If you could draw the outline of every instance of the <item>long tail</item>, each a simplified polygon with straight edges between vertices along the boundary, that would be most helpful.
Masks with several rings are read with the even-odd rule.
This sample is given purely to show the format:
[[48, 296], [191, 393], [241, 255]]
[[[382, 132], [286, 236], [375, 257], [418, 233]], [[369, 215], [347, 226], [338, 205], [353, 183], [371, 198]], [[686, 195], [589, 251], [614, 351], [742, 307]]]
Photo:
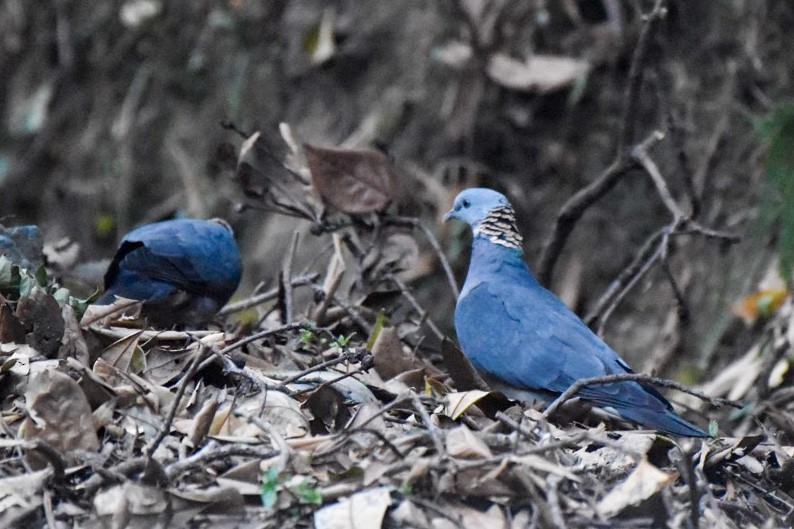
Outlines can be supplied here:
[[629, 420], [660, 431], [673, 435], [689, 437], [708, 437], [707, 433], [698, 427], [685, 420], [679, 416], [672, 410], [653, 410], [641, 408], [620, 407], [615, 410], [623, 417]]

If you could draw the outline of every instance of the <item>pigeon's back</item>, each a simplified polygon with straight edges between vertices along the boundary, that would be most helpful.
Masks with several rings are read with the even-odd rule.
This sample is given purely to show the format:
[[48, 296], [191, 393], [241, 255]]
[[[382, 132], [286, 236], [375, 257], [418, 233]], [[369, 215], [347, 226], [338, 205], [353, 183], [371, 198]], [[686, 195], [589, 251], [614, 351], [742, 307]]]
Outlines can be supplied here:
[[198, 324], [210, 319], [235, 291], [240, 280], [242, 267], [239, 252], [230, 229], [219, 222], [194, 219], [178, 219], [142, 226], [132, 231], [124, 237], [105, 276], [105, 295], [97, 303], [111, 303], [116, 296], [144, 301], [144, 308], [152, 321], [166, 325], [175, 323]]

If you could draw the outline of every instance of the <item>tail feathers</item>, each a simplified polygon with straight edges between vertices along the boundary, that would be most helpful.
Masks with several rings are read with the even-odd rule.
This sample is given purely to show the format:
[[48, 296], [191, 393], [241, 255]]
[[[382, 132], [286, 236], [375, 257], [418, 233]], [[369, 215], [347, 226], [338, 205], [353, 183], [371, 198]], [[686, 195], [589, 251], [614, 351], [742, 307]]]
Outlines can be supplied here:
[[114, 291], [105, 291], [102, 296], [93, 302], [93, 304], [98, 305], [109, 305], [111, 304], [116, 300]]
[[674, 411], [670, 410], [657, 411], [644, 408], [636, 408], [623, 407], [615, 409], [621, 417], [668, 434], [689, 437], [709, 437], [706, 432], [677, 415]]

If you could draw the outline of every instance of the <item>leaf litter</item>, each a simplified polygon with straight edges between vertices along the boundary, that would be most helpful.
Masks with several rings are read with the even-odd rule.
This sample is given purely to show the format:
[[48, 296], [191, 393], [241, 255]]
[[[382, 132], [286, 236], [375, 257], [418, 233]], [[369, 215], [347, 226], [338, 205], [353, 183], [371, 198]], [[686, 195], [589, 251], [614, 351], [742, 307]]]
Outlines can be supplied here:
[[[406, 283], [418, 258], [442, 267], [445, 259], [418, 224], [399, 216], [403, 202], [388, 157], [377, 152], [307, 146], [283, 124], [279, 132], [286, 145], [280, 154], [258, 132], [246, 137], [241, 148], [237, 177], [250, 206], [261, 205], [310, 222], [312, 234], [329, 238], [333, 251], [309, 266], [300, 282], [282, 281], [276, 295], [259, 295], [233, 304], [207, 329], [150, 329], [123, 310], [95, 315], [47, 278], [0, 258], [0, 375], [4, 436], [0, 441], [0, 527], [45, 526], [51, 521], [76, 527], [316, 527], [322, 529], [400, 527], [688, 527], [705, 523], [744, 528], [789, 526], [794, 515], [794, 454], [791, 392], [780, 382], [789, 375], [780, 365], [792, 355], [792, 303], [787, 299], [769, 317], [765, 340], [704, 387], [710, 395], [728, 394], [747, 403], [741, 410], [717, 409], [694, 397], [681, 399], [692, 409], [737, 436], [699, 440], [673, 439], [594, 418], [549, 422], [537, 408], [515, 404], [492, 392], [433, 323], [434, 316], [419, 306]], [[291, 256], [285, 260], [287, 276], [299, 277]]]

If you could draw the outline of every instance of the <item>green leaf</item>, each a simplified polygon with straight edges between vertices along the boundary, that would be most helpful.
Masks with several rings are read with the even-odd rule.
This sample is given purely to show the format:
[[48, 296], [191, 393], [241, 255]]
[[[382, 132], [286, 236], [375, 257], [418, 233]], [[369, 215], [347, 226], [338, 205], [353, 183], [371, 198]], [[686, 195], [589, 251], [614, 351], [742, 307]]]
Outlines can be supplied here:
[[718, 433], [718, 425], [716, 421], [714, 420], [710, 420], [708, 428], [708, 432], [709, 436], [713, 438], [717, 437]]
[[261, 489], [261, 502], [264, 507], [271, 508], [275, 506], [277, 499], [278, 487], [280, 482], [278, 474], [275, 468], [270, 468], [265, 472], [263, 473]]
[[312, 330], [308, 329], [301, 329], [299, 339], [300, 343], [307, 344], [314, 340], [316, 334]]
[[[6, 290], [15, 289], [19, 286], [14, 280], [14, 263], [4, 255], [0, 255], [0, 290]], [[18, 272], [17, 274], [17, 280], [18, 278]]]
[[779, 220], [778, 255], [781, 276], [787, 281], [791, 281], [792, 268], [794, 267], [794, 102], [786, 102], [778, 105], [766, 118], [759, 122], [757, 128], [759, 135], [769, 141], [769, 148], [764, 165], [765, 180], [773, 187], [779, 201], [775, 204], [761, 203], [762, 209], [771, 209], [776, 212]]
[[19, 278], [19, 295], [20, 299], [29, 296], [33, 289], [38, 287], [35, 279], [23, 273], [20, 273]]
[[46, 287], [48, 283], [48, 279], [46, 269], [44, 265], [41, 265], [35, 270], [34, 277], [36, 281], [40, 287]]
[[371, 350], [374, 344], [384, 325], [385, 319], [385, 312], [381, 309], [378, 313], [376, 320], [370, 335], [366, 343], [366, 349]]
[[70, 292], [67, 288], [59, 287], [52, 294], [53, 298], [57, 301], [60, 306], [63, 306], [69, 302], [70, 296]]
[[304, 480], [298, 484], [293, 488], [293, 492], [297, 495], [301, 503], [318, 505], [322, 504], [322, 495], [319, 489], [310, 485], [309, 480]]
[[110, 236], [112, 232], [115, 228], [115, 221], [113, 217], [107, 214], [99, 214], [94, 220], [96, 234], [101, 237], [106, 237]]

